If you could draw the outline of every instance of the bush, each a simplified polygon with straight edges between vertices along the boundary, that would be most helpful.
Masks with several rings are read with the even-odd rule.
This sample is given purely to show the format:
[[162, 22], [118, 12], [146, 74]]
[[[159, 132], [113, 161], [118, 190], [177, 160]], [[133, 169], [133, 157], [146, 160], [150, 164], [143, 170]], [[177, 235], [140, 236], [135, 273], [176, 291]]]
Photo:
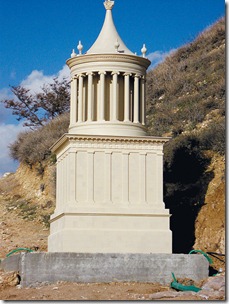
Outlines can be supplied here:
[[165, 145], [164, 154], [164, 159], [165, 181], [167, 182], [187, 184], [194, 183], [197, 181], [206, 168], [206, 158], [203, 153], [199, 148], [199, 139], [194, 135], [180, 135], [169, 142]]
[[197, 136], [193, 135], [181, 135], [168, 142], [165, 146], [164, 153], [164, 199], [166, 208], [170, 209], [172, 215], [170, 225], [171, 223], [171, 230], [174, 232], [173, 237], [173, 253], [188, 253], [191, 249], [194, 243], [195, 239], [194, 229], [196, 217], [200, 209], [204, 203], [205, 195], [209, 182], [213, 176], [213, 172], [206, 172], [206, 169], [209, 164], [209, 160], [199, 148], [199, 140]]
[[[41, 162], [49, 157], [50, 157], [51, 153], [50, 148], [62, 135], [68, 131], [69, 121], [69, 114], [64, 114], [54, 119], [42, 128], [36, 130], [23, 132], [19, 134], [17, 139], [14, 143], [10, 145], [10, 153], [12, 158], [19, 161], [27, 164], [31, 166], [36, 163]], [[42, 170], [42, 168], [39, 169]]]
[[202, 131], [199, 136], [200, 144], [201, 148], [205, 150], [211, 150], [217, 152], [222, 155], [224, 155], [226, 150], [226, 136], [225, 123], [224, 119], [222, 119], [218, 122], [214, 121], [209, 124], [208, 127], [203, 130]]

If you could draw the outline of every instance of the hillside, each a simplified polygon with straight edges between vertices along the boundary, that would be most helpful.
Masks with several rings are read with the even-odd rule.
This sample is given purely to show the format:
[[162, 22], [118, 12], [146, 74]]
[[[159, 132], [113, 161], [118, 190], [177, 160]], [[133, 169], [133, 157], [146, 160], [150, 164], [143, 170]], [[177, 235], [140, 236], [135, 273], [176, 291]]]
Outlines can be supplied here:
[[154, 69], [148, 73], [147, 84], [147, 113], [148, 131], [149, 135], [171, 136], [172, 140], [165, 146], [164, 180], [165, 184], [164, 198], [166, 206], [170, 209], [172, 215], [171, 220], [171, 227], [174, 232], [174, 252], [187, 252], [192, 248], [224, 253], [225, 248], [225, 122], [225, 19], [221, 19], [199, 35], [194, 41], [180, 48]]
[[214, 128], [223, 122], [225, 113], [225, 23], [224, 19], [220, 19], [217, 23], [202, 33], [192, 42], [179, 49], [166, 59], [162, 64], [158, 65], [155, 69], [148, 73], [147, 82], [147, 113], [148, 133], [154, 135], [178, 135], [189, 131], [198, 130], [202, 132], [206, 129]]
[[[193, 248], [216, 252], [225, 253], [225, 87], [225, 23], [222, 18], [210, 28], [203, 32], [191, 43], [179, 49], [153, 70], [148, 73], [147, 80], [147, 127], [149, 135], [168, 136], [172, 137], [171, 141], [165, 146], [164, 179], [164, 198], [166, 206], [171, 210], [171, 227], [173, 231], [174, 243], [173, 251], [187, 253]], [[35, 246], [42, 250], [47, 250], [48, 218], [53, 211], [55, 203], [55, 158], [50, 153], [49, 148], [59, 136], [67, 131], [68, 114], [53, 120], [50, 124], [39, 130], [20, 135], [15, 143], [11, 147], [11, 153], [14, 158], [19, 159], [21, 163], [17, 172], [1, 179], [0, 183], [1, 201], [0, 221], [3, 229], [0, 256], [3, 256], [13, 248]], [[37, 233], [30, 234], [32, 226], [37, 228]], [[216, 267], [223, 266], [215, 261]], [[15, 224], [11, 225], [16, 216]], [[25, 234], [25, 238], [20, 237]]]

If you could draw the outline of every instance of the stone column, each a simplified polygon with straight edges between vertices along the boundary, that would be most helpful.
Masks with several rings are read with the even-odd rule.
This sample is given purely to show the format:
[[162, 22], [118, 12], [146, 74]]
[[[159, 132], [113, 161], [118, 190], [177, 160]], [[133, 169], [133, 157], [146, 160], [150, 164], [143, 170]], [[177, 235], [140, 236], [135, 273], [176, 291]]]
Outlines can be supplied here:
[[142, 76], [141, 81], [141, 121], [142, 125], [145, 125], [145, 118], [146, 108], [145, 93], [145, 76]]
[[79, 96], [78, 100], [79, 98], [78, 111], [78, 122], [81, 123], [83, 119], [83, 79], [84, 75], [82, 74], [80, 75], [79, 76]]
[[113, 78], [113, 104], [110, 108], [111, 112], [110, 114], [111, 120], [116, 121], [118, 120], [118, 89], [118, 78], [119, 72], [112, 72]]
[[134, 78], [134, 118], [133, 122], [135, 123], [139, 123], [139, 81], [140, 75], [136, 74]]
[[100, 78], [100, 96], [98, 106], [97, 113], [98, 121], [104, 121], [105, 119], [105, 76], [106, 72], [99, 72]]
[[77, 78], [75, 75], [71, 80], [71, 93], [70, 110], [70, 126], [75, 124], [77, 121], [77, 105]]
[[93, 100], [94, 102], [93, 89], [93, 75], [95, 75], [91, 72], [89, 73], [87, 73], [88, 79], [88, 110], [87, 117], [88, 121], [92, 121], [93, 119], [93, 112], [94, 104]]
[[124, 120], [125, 122], [129, 122], [130, 120], [130, 78], [131, 74], [129, 73], [125, 73], [124, 76], [124, 107]]

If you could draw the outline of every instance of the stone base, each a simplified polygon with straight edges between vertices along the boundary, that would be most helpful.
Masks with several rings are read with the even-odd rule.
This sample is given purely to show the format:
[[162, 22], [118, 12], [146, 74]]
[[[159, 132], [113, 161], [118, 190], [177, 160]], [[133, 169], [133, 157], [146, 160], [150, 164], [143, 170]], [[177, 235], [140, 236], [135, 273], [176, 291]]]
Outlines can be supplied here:
[[143, 137], [106, 136], [66, 134], [53, 146], [52, 150], [57, 156], [57, 183], [56, 208], [54, 213], [51, 217], [50, 232], [48, 243], [48, 252], [105, 253], [172, 253], [172, 235], [169, 225], [170, 214], [163, 201], [163, 144], [167, 142], [167, 138]]
[[170, 215], [165, 212], [168, 210], [162, 210], [161, 214], [155, 212], [152, 214], [132, 214], [124, 214], [124, 210], [121, 214], [114, 214], [98, 213], [92, 214], [83, 213], [85, 214], [76, 213], [64, 214], [52, 219], [50, 235], [48, 239], [48, 252], [67, 252], [90, 253], [172, 253], [172, 234], [169, 228], [169, 219]]
[[81, 282], [87, 283], [94, 282], [110, 282], [114, 281], [127, 282], [157, 282], [163, 284], [168, 284], [173, 281], [172, 274], [173, 271], [177, 278], [189, 278], [195, 281], [199, 281], [208, 277], [208, 271], [209, 263], [203, 255], [195, 254], [191, 255], [179, 254], [94, 254], [72, 253], [61, 253], [26, 253], [16, 254], [4, 259], [0, 265], [3, 270], [8, 271], [18, 271], [21, 278], [21, 285], [24, 287], [44, 282], [54, 283], [58, 281]]

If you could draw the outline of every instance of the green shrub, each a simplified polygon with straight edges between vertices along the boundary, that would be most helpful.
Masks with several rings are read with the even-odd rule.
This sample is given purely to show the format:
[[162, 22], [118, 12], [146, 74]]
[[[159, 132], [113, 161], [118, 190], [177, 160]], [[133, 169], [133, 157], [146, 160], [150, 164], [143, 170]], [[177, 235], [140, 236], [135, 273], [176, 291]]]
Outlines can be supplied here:
[[200, 144], [201, 148], [205, 150], [211, 150], [217, 152], [222, 155], [225, 155], [226, 147], [226, 134], [225, 121], [226, 120], [222, 119], [220, 121], [216, 121], [212, 122], [208, 125], [208, 127], [203, 130], [202, 131], [199, 136]]
[[[50, 157], [51, 153], [50, 148], [62, 135], [68, 131], [69, 121], [69, 114], [64, 114], [49, 122], [47, 125], [36, 130], [33, 130], [20, 133], [17, 139], [14, 143], [10, 145], [10, 151], [12, 158], [19, 161], [27, 164], [31, 166], [36, 163], [41, 162], [49, 157]], [[38, 170], [42, 170], [42, 168], [38, 167]], [[52, 155], [52, 161], [54, 158]]]

